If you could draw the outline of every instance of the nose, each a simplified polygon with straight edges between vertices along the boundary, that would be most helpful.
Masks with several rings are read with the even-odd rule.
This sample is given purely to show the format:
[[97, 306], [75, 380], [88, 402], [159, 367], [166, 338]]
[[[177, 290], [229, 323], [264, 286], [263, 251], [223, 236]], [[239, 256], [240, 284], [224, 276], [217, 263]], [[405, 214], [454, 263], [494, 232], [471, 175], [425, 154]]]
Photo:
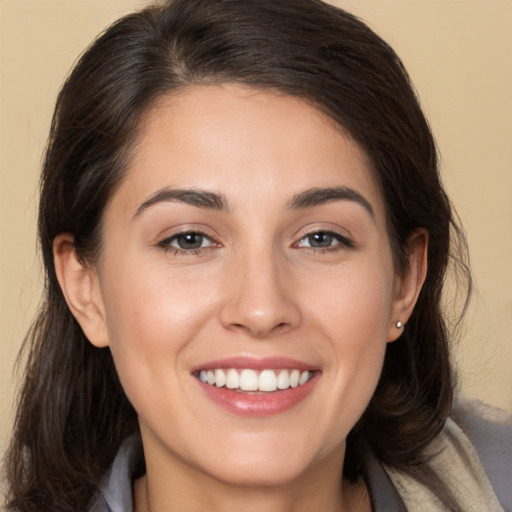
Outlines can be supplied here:
[[226, 288], [227, 294], [220, 313], [221, 324], [229, 330], [241, 331], [255, 338], [264, 338], [292, 330], [300, 324], [301, 316], [299, 308], [293, 297], [293, 284], [291, 279], [287, 278], [286, 263], [279, 264], [279, 257], [270, 250], [265, 254], [254, 254], [239, 257], [230, 274], [230, 282]]

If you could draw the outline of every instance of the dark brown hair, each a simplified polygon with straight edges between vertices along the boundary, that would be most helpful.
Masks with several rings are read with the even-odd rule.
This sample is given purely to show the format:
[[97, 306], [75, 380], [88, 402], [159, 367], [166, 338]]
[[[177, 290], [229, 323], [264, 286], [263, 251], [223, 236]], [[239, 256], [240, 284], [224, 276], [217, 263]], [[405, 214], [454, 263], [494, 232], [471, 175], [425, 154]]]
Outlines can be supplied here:
[[357, 141], [370, 159], [387, 207], [388, 230], [398, 272], [407, 266], [407, 242], [414, 229], [421, 226], [429, 231], [428, 274], [416, 307], [399, 341], [388, 345], [382, 377], [367, 410], [348, 438], [344, 475], [353, 481], [363, 476], [362, 446], [369, 446], [383, 463], [415, 476], [435, 490], [452, 510], [459, 510], [439, 477], [428, 472], [421, 455], [423, 448], [438, 434], [451, 410], [453, 387], [447, 330], [441, 309], [441, 293], [454, 236], [464, 254], [465, 244], [440, 180], [435, 142], [404, 67], [392, 49], [360, 20], [341, 10], [315, 0], [175, 0], [128, 15], [109, 27], [80, 58], [58, 96], [42, 172], [39, 217], [39, 235], [46, 273], [44, 300], [38, 317], [26, 339], [25, 379], [20, 393], [14, 433], [5, 463], [9, 484], [8, 509], [12, 511], [84, 510], [125, 437], [138, 431], [136, 416], [120, 385], [109, 350], [92, 347], [68, 309], [55, 275], [52, 246], [55, 236], [66, 231], [74, 234], [77, 253], [86, 262], [93, 262], [101, 247], [101, 218], [107, 203], [118, 185], [135, 144], [141, 117], [157, 99], [192, 84], [236, 82], [303, 98], [330, 117]]

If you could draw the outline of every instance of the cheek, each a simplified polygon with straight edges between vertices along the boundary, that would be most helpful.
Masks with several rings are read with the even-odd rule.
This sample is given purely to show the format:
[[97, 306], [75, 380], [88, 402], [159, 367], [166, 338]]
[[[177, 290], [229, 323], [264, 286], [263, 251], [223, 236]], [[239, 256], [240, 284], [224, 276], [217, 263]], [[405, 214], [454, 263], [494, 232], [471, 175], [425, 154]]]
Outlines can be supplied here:
[[382, 295], [374, 292], [373, 296], [361, 289], [358, 293], [350, 294], [346, 300], [342, 300], [335, 318], [326, 318], [326, 325], [330, 326], [330, 333], [332, 341], [333, 359], [336, 365], [337, 381], [340, 388], [347, 389], [357, 397], [361, 395], [361, 399], [365, 402], [365, 397], [369, 400], [380, 375], [385, 351], [387, 344], [386, 339], [389, 316], [385, 311], [390, 307], [389, 302], [384, 300]]
[[169, 278], [169, 273], [157, 265], [149, 266], [139, 265], [130, 268], [118, 261], [116, 266], [111, 267], [108, 281], [104, 283], [103, 294], [107, 328], [111, 351], [121, 380], [128, 395], [134, 392], [140, 393], [140, 389], [149, 389], [160, 378], [170, 382], [177, 374], [177, 370], [182, 360], [180, 356], [199, 331], [212, 316], [214, 308], [214, 293], [204, 293], [213, 286], [205, 286], [204, 279], [181, 278], [175, 274]]
[[337, 355], [337, 360], [340, 366], [340, 378], [346, 381], [346, 385], [357, 386], [356, 382], [368, 392], [372, 393], [380, 375], [384, 354], [387, 344], [387, 334], [392, 305], [392, 295], [390, 291], [390, 281], [385, 274], [377, 272], [373, 273], [365, 272], [368, 278], [346, 283], [346, 293], [340, 296], [337, 310], [338, 321], [331, 319], [331, 324], [336, 326], [338, 335], [333, 333]]
[[205, 282], [205, 276], [196, 276], [194, 271], [171, 272], [162, 264], [144, 264], [141, 258], [133, 258], [138, 264], [130, 267], [121, 262], [110, 270], [103, 292], [108, 327], [112, 344], [126, 343], [135, 343], [147, 348], [163, 339], [168, 345], [199, 321], [205, 310], [211, 306], [211, 299], [205, 291], [210, 289], [212, 283]]
[[307, 296], [310, 307], [315, 309], [317, 317], [324, 327], [332, 331], [333, 336], [341, 343], [353, 344], [379, 342], [385, 340], [393, 303], [393, 297], [394, 275], [391, 263], [385, 262], [387, 258], [383, 257], [384, 262], [376, 262], [372, 259], [365, 259], [331, 274], [317, 281], [316, 285], [303, 290], [302, 295]]
[[[323, 344], [326, 360], [330, 362], [326, 374], [333, 375], [330, 382], [333, 405], [331, 409], [333, 416], [343, 411], [343, 431], [347, 433], [363, 413], [373, 394], [381, 373], [387, 342], [387, 334], [392, 305], [392, 294], [393, 272], [384, 272], [376, 267], [373, 271], [370, 265], [364, 265], [360, 267], [354, 267], [330, 281], [329, 289], [319, 290], [310, 298], [312, 308], [314, 302], [316, 314], [309, 315], [317, 320], [311, 329], [323, 332], [329, 342]], [[331, 424], [337, 424], [334, 418]]]

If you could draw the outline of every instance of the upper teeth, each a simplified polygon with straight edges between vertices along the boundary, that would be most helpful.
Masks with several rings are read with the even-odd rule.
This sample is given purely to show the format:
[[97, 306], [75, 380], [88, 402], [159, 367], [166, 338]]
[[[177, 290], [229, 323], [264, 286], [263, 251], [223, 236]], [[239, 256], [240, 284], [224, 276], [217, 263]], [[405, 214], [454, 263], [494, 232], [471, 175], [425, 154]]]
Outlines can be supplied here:
[[202, 382], [219, 387], [225, 387], [229, 389], [240, 389], [244, 391], [260, 391], [271, 392], [277, 389], [284, 390], [290, 387], [294, 388], [303, 384], [310, 380], [312, 373], [309, 371], [301, 371], [297, 369], [289, 370], [285, 369], [277, 370], [265, 369], [258, 374], [254, 369], [243, 369], [239, 371], [235, 369], [213, 369], [200, 371], [199, 377]]

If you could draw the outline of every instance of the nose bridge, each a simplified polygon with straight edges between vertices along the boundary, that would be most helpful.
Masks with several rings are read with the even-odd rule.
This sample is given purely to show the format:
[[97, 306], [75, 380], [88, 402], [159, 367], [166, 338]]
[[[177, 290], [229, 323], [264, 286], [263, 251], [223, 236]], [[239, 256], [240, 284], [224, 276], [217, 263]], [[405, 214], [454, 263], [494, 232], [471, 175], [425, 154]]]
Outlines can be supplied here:
[[288, 279], [284, 257], [269, 244], [258, 248], [253, 247], [239, 252], [236, 257], [232, 274], [233, 284], [222, 311], [221, 318], [225, 327], [245, 330], [255, 337], [265, 337], [276, 331], [283, 331], [295, 327], [300, 320], [300, 314], [297, 306], [294, 302], [290, 283]]

